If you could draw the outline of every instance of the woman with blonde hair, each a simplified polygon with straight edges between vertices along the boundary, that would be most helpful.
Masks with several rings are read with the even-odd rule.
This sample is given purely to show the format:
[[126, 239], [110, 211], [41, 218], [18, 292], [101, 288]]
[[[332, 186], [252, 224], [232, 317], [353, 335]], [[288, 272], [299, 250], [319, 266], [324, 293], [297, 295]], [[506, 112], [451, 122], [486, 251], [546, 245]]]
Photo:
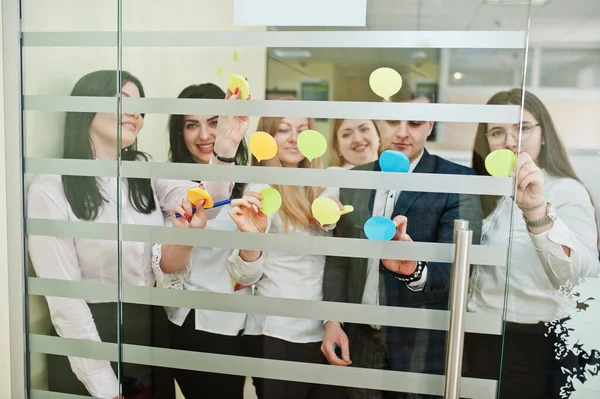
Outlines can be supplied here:
[[[273, 252], [247, 251], [242, 263], [234, 250], [228, 266], [232, 279], [243, 285], [255, 285], [254, 294], [267, 297], [321, 301], [325, 256], [308, 254], [292, 254]], [[249, 314], [246, 321], [245, 334], [249, 354], [254, 357], [310, 363], [327, 364], [320, 350], [323, 334], [323, 322], [319, 320]], [[259, 233], [287, 234], [305, 236], [326, 236], [330, 234], [312, 217], [311, 204], [322, 192], [323, 188], [272, 185], [282, 196], [282, 207], [269, 219], [268, 228], [258, 228], [264, 215], [258, 211], [255, 200], [249, 197], [269, 186], [251, 183], [246, 189], [247, 196], [232, 203], [231, 217], [241, 230]], [[298, 135], [305, 130], [314, 129], [314, 120], [306, 118], [262, 117], [257, 129], [273, 136], [278, 146], [277, 155], [272, 159], [260, 161], [252, 159], [252, 166], [286, 167], [291, 168], [323, 168], [321, 159], [315, 159], [311, 162], [300, 153], [297, 144]], [[316, 384], [254, 378], [257, 395], [259, 399], [282, 398], [336, 398], [345, 393], [343, 388]]]
[[351, 119], [335, 119], [331, 130], [329, 150], [330, 166], [339, 167], [348, 169], [366, 164], [377, 160], [380, 143], [380, 134], [376, 125], [373, 120]]

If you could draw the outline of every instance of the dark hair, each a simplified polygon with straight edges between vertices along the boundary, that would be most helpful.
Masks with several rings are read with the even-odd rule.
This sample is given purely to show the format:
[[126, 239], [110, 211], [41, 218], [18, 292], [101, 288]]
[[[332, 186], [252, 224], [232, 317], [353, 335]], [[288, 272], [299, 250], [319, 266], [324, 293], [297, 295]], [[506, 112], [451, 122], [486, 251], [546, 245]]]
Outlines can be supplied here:
[[[530, 92], [519, 89], [499, 92], [492, 96], [486, 104], [491, 105], [521, 105], [521, 100], [524, 93], [524, 109], [530, 112], [539, 123], [545, 144], [541, 146], [539, 157], [539, 166], [552, 176], [570, 178], [581, 183], [572, 166], [548, 110], [539, 98]], [[478, 175], [489, 175], [485, 167], [485, 159], [491, 151], [486, 135], [487, 129], [487, 123], [479, 123], [476, 135], [472, 158], [472, 166]], [[497, 197], [481, 195], [483, 216], [486, 217], [495, 209]]]
[[[75, 215], [80, 219], [89, 221], [97, 218], [102, 203], [109, 201], [102, 195], [97, 176], [79, 176], [63, 175], [62, 179], [65, 195]], [[94, 159], [94, 153], [93, 144], [90, 137], [90, 126], [97, 113], [93, 112], [67, 112], [65, 123], [63, 151], [63, 158], [72, 159]], [[100, 70], [85, 75], [76, 83], [71, 92], [71, 96], [106, 97], [115, 97], [121, 89], [118, 85], [119, 70]], [[156, 209], [156, 205], [150, 179], [128, 178], [129, 199], [135, 210], [142, 213], [148, 214]], [[137, 141], [130, 146], [121, 150], [121, 158], [126, 161], [131, 161], [141, 159], [148, 159], [145, 153], [137, 151]], [[122, 71], [121, 76], [122, 85], [131, 82], [137, 86], [141, 97], [145, 96], [143, 87], [139, 80], [128, 72]]]
[[[171, 162], [178, 163], [194, 163], [192, 156], [184, 141], [183, 133], [184, 121], [184, 115], [180, 114], [170, 114], [168, 125], [170, 146], [169, 151], [169, 158]], [[215, 84], [209, 83], [196, 85], [191, 85], [187, 87], [179, 94], [178, 98], [217, 99], [225, 99], [225, 92]], [[235, 158], [236, 165], [248, 165], [249, 159], [248, 148], [244, 139], [239, 144]], [[233, 190], [233, 198], [240, 198], [243, 194], [245, 184], [240, 183], [236, 183]]]

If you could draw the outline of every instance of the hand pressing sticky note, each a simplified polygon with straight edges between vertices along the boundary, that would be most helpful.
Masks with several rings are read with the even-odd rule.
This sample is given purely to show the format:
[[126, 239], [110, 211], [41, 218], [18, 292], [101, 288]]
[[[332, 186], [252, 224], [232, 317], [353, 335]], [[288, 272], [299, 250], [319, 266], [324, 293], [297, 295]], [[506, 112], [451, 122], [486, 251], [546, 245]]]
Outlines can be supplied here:
[[516, 155], [510, 150], [506, 149], [501, 149], [492, 152], [486, 157], [485, 161], [485, 165], [486, 169], [491, 176], [502, 177], [509, 177], [516, 163], [517, 159]]
[[235, 93], [236, 89], [239, 89], [239, 95], [238, 99], [242, 100], [246, 100], [250, 93], [249, 85], [247, 80], [242, 76], [238, 74], [231, 74], [228, 78], [228, 89], [233, 93]]
[[344, 210], [341, 210], [336, 202], [330, 198], [324, 197], [319, 197], [313, 201], [311, 208], [313, 215], [317, 221], [321, 224], [321, 226], [334, 224], [338, 222], [341, 216], [351, 212], [355, 209], [349, 205], [344, 206]]
[[311, 207], [314, 218], [322, 225], [336, 224], [340, 218], [340, 210], [338, 204], [330, 198], [322, 197], [314, 199]]
[[189, 201], [195, 206], [201, 201], [204, 200], [203, 208], [207, 209], [214, 207], [214, 202], [212, 198], [209, 193], [205, 190], [201, 188], [192, 188], [187, 191], [187, 196]]
[[270, 187], [266, 187], [258, 193], [264, 198], [260, 201], [262, 205], [261, 211], [268, 216], [270, 216], [278, 211], [282, 204], [282, 198], [280, 194], [276, 189]]
[[273, 158], [277, 153], [278, 148], [274, 138], [269, 134], [265, 132], [256, 132], [251, 135], [249, 142], [249, 147], [251, 152], [256, 158], [259, 162], [263, 160], [267, 160]]
[[389, 101], [389, 98], [400, 91], [403, 83], [401, 75], [395, 70], [391, 68], [381, 67], [372, 72], [369, 78], [369, 83], [373, 92], [384, 99], [385, 101]]
[[323, 135], [319, 132], [314, 130], [305, 130], [298, 135], [297, 142], [298, 148], [302, 155], [303, 155], [312, 162], [312, 160], [321, 156], [326, 153], [327, 147], [327, 141]]
[[375, 240], [384, 240], [388, 241], [392, 239], [396, 232], [396, 227], [392, 220], [381, 216], [375, 216], [366, 221], [364, 228], [364, 232], [368, 239]]
[[405, 173], [409, 172], [410, 168], [410, 161], [404, 153], [397, 151], [390, 150], [386, 150], [380, 155], [379, 162], [380, 167], [382, 171], [387, 172], [396, 172]]

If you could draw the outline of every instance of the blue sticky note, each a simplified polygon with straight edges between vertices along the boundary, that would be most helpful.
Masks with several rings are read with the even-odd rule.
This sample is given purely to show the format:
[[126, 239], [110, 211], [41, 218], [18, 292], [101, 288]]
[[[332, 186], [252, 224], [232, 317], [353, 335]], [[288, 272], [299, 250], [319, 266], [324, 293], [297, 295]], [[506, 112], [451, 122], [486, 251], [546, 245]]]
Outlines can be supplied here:
[[379, 162], [380, 167], [382, 171], [387, 172], [394, 172], [407, 173], [410, 168], [410, 162], [407, 156], [403, 153], [398, 151], [386, 150], [380, 155]]
[[364, 228], [364, 232], [368, 239], [377, 240], [385, 240], [389, 241], [393, 238], [396, 232], [396, 227], [392, 220], [381, 216], [375, 216], [366, 221]]

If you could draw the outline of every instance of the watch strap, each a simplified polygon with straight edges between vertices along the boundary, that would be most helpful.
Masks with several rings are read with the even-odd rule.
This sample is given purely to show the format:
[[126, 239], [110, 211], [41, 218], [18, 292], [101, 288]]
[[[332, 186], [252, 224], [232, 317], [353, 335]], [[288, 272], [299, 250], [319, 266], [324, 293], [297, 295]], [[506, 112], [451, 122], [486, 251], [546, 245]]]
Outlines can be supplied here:
[[217, 160], [227, 163], [235, 163], [236, 159], [235, 157], [229, 158], [228, 158], [221, 156], [215, 152], [214, 148], [213, 150], [213, 154]]
[[524, 221], [528, 227], [537, 228], [543, 227], [549, 224], [554, 222], [556, 219], [556, 215], [553, 210], [553, 206], [547, 201], [547, 212], [546, 216], [541, 219], [535, 220], [528, 220], [523, 213]]

